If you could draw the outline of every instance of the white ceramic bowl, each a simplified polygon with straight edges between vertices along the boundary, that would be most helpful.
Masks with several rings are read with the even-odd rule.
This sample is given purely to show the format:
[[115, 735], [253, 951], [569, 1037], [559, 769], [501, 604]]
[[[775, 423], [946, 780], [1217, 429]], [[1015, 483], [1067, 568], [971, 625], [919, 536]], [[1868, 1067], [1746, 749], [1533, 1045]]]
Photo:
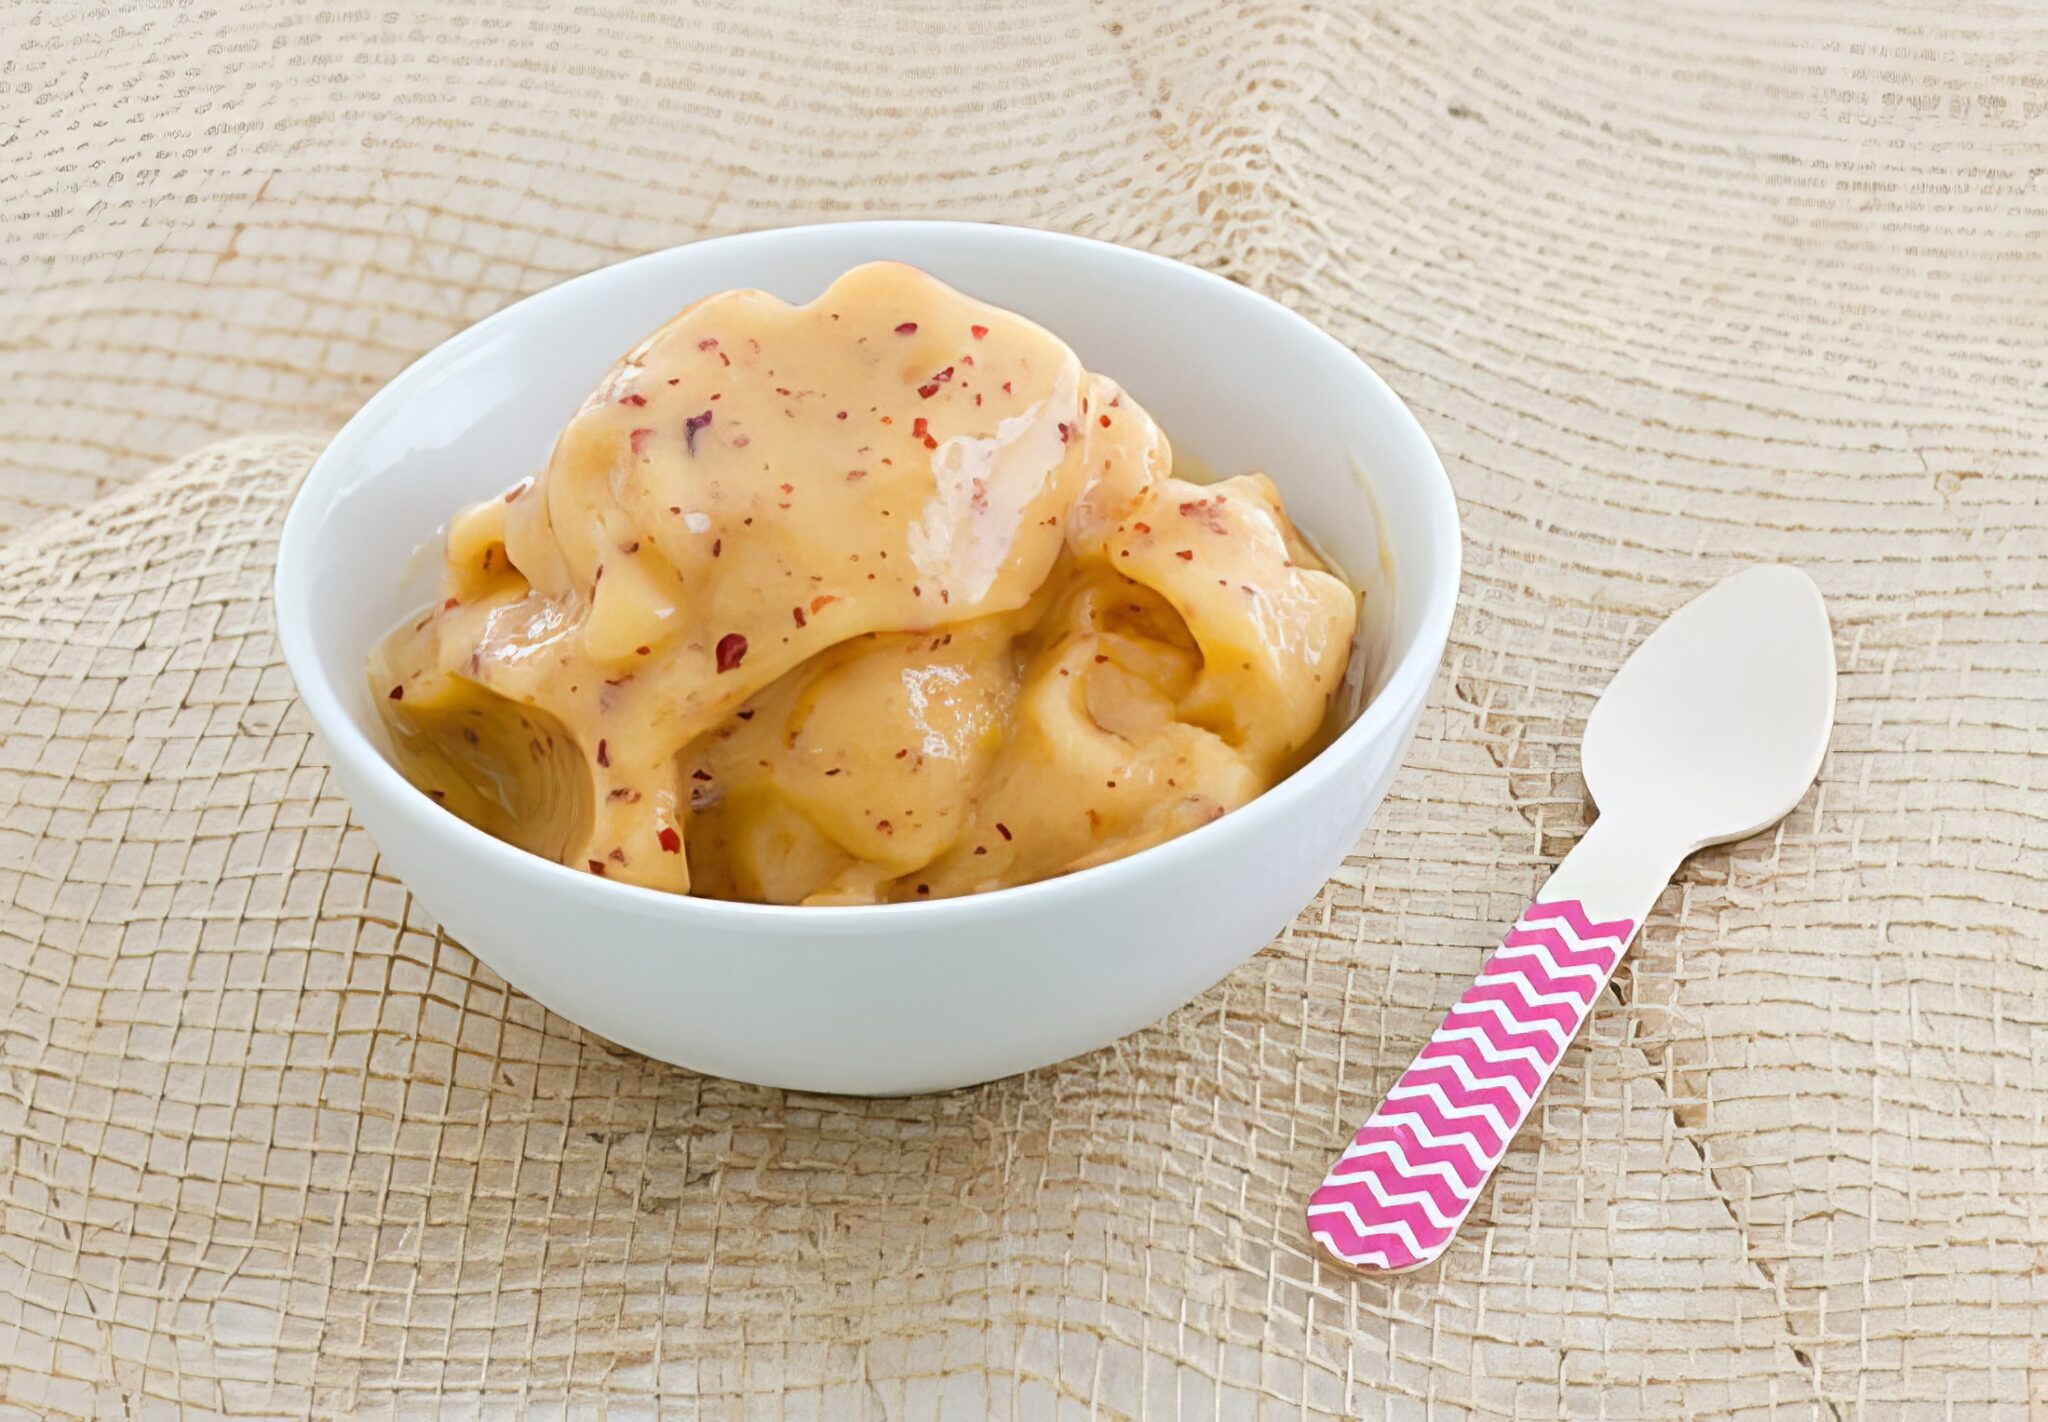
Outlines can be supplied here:
[[[1313, 895], [1361, 834], [1404, 754], [1447, 638], [1461, 563], [1454, 501], [1440, 462], [1410, 412], [1354, 354], [1285, 308], [1214, 275], [1139, 251], [1038, 231], [942, 222], [879, 222], [789, 228], [698, 242], [595, 271], [517, 303], [431, 351], [371, 400], [332, 441], [295, 497], [279, 546], [275, 597], [283, 652], [345, 792], [391, 869], [454, 936], [506, 979], [565, 1017], [647, 1055], [743, 1081], [827, 1092], [893, 1094], [969, 1085], [1098, 1048], [1183, 1004], [1257, 952]], [[434, 561], [419, 555], [451, 512], [540, 467], [557, 432], [613, 360], [686, 303], [726, 288], [756, 287], [806, 302], [848, 267], [882, 257], [913, 263], [974, 296], [1028, 315], [1074, 345], [1086, 365], [1123, 383], [1183, 449], [1220, 474], [1266, 469], [1298, 522], [1351, 573], [1373, 575], [1374, 697], [1360, 718], [1312, 763], [1255, 802], [1165, 846], [1057, 880], [951, 901], [854, 908], [784, 908], [677, 897], [577, 873], [488, 837], [435, 806], [388, 764], [363, 668], [374, 641], [433, 594]]]

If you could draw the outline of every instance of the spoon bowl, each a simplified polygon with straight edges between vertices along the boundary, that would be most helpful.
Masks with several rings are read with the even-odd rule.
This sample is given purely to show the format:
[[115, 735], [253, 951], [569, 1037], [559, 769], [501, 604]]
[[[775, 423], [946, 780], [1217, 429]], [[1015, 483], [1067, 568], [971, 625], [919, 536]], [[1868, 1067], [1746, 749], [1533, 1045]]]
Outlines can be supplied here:
[[1581, 768], [1601, 815], [1639, 824], [1659, 819], [1685, 852], [1749, 836], [1788, 814], [1818, 772], [1833, 720], [1836, 672], [1830, 625], [1818, 586], [1798, 568], [1773, 564], [1728, 577], [1674, 613], [1633, 652], [1595, 705], [1584, 734]]

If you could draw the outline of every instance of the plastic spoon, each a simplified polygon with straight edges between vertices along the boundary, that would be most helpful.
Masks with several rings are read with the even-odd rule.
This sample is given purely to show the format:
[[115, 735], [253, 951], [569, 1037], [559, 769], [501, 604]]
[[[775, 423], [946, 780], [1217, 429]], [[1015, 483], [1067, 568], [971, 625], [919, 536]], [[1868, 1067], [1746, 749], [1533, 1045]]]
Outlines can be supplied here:
[[1834, 713], [1835, 667], [1830, 627], [1817, 586], [1797, 568], [1766, 565], [1727, 578], [1673, 614], [1629, 657], [1590, 714], [1582, 751], [1583, 777], [1601, 812], [1338, 1160], [1307, 1206], [1308, 1229], [1332, 1256], [1351, 1267], [1392, 1272], [1428, 1265], [1447, 1248], [1614, 970], [1647, 912], [1684, 857], [1703, 847], [1743, 838], [1775, 823], [1798, 802], [1820, 767]]

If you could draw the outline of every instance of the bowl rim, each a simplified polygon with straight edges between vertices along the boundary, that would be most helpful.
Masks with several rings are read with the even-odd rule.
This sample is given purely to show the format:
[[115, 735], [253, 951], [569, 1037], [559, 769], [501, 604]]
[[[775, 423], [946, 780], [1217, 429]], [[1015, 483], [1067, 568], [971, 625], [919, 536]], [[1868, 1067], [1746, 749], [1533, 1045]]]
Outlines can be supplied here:
[[[865, 932], [895, 919], [936, 929], [1082, 893], [1114, 892], [1121, 878], [1170, 872], [1181, 860], [1210, 851], [1224, 835], [1256, 835], [1296, 808], [1317, 782], [1339, 771], [1369, 742], [1396, 732], [1409, 703], [1426, 695], [1442, 660], [1462, 578], [1462, 538], [1455, 496], [1438, 452], [1409, 407], [1359, 355], [1301, 315], [1270, 297], [1185, 261], [1099, 239], [1007, 224], [934, 218], [815, 223], [748, 230], [670, 246], [594, 268], [519, 299], [463, 329], [418, 357], [360, 407], [322, 450], [294, 490], [278, 540], [273, 579], [274, 614], [281, 650], [299, 696], [339, 771], [350, 772], [423, 819], [430, 835], [453, 835], [455, 843], [502, 863], [507, 873], [530, 873], [595, 907], [674, 916], [682, 925], [830, 930], [858, 925]], [[1183, 835], [1124, 857], [1048, 879], [945, 899], [866, 905], [778, 905], [702, 898], [600, 878], [517, 848], [436, 807], [404, 778], [348, 714], [316, 648], [304, 584], [294, 575], [314, 530], [314, 494], [336, 469], [358, 461], [362, 444], [444, 366], [497, 339], [501, 329], [544, 309], [580, 299], [584, 289], [622, 269], [662, 262], [685, 248], [766, 245], [826, 232], [881, 241], [912, 234], [1023, 242], [1060, 258], [1167, 268], [1234, 301], [1268, 308], [1302, 339], [1339, 359], [1419, 440], [1430, 546], [1394, 550], [1394, 557], [1423, 558], [1432, 572], [1420, 582], [1425, 600], [1415, 635], [1361, 713], [1313, 758], [1243, 806]], [[338, 498], [330, 489], [318, 498], [323, 514]]]

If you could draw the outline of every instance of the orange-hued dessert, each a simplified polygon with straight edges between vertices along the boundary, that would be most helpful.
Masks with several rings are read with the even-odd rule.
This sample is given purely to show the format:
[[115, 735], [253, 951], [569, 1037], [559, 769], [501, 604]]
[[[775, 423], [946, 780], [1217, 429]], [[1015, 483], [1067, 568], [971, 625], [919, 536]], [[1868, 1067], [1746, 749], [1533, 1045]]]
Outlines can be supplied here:
[[691, 305], [618, 363], [564, 430], [543, 472], [450, 521], [441, 597], [377, 648], [369, 673], [404, 772], [443, 805], [493, 834], [581, 870], [656, 889], [775, 903], [864, 903], [966, 894], [1045, 878], [1136, 852], [1239, 807], [1284, 776], [1315, 741], [1342, 682], [1356, 624], [1357, 596], [1299, 538], [1263, 474], [1198, 485], [1172, 477], [1169, 443], [1147, 414], [1046, 330], [895, 263], [851, 270], [813, 303], [795, 308], [759, 291], [732, 291]]

